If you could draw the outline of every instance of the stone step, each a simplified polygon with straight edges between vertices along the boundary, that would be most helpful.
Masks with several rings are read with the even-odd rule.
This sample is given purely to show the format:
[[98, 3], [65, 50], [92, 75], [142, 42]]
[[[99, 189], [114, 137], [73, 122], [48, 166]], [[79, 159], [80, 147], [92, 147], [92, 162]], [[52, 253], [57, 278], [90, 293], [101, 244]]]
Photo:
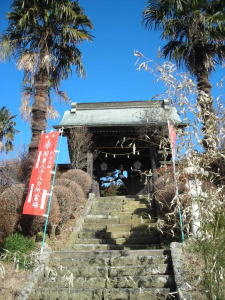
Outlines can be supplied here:
[[92, 206], [92, 210], [97, 209], [101, 210], [108, 209], [113, 210], [111, 209], [122, 211], [123, 207], [123, 204], [121, 203], [117, 203], [113, 204], [109, 203], [108, 204], [106, 203], [102, 204], [104, 203], [96, 203]]
[[167, 262], [170, 257], [170, 251], [163, 249], [156, 249], [150, 250], [132, 250], [124, 251], [126, 250], [91, 251], [55, 251], [51, 253], [50, 260], [59, 261], [64, 260], [73, 262], [74, 261], [91, 261], [99, 259], [102, 264], [102, 259], [106, 260], [106, 261], [110, 260], [111, 265], [114, 265], [118, 260], [121, 266], [121, 260], [123, 265], [135, 265], [150, 264], [156, 261], [163, 263]]
[[150, 211], [149, 210], [147, 207], [143, 207], [137, 206], [138, 207], [132, 206], [123, 206], [121, 207], [117, 205], [118, 206], [113, 207], [105, 206], [95, 206], [91, 209], [91, 213], [96, 214], [98, 211], [98, 214], [111, 213], [116, 213], [116, 216], [118, 212], [127, 212], [131, 214], [141, 215], [146, 214]]
[[99, 200], [94, 202], [94, 205], [106, 205], [110, 206], [123, 205], [131, 203], [134, 204], [138, 203], [140, 204], [144, 204], [148, 205], [148, 202], [146, 202], [138, 200], [132, 200], [134, 201], [128, 200], [129, 201], [125, 200], [111, 201]]
[[[59, 265], [51, 265], [51, 271], [52, 271], [59, 276], [63, 277], [65, 274], [69, 274], [69, 272], [72, 272], [74, 277], [91, 277], [89, 276], [98, 277], [112, 277], [135, 276], [161, 275], [169, 274], [168, 265], [166, 264], [155, 264], [140, 266], [119, 266], [113, 267], [109, 265], [101, 266], [92, 265], [88, 264], [84, 264], [80, 263], [80, 264], [76, 266], [72, 265], [74, 264], [65, 266]], [[48, 268], [45, 273], [45, 277], [48, 277], [51, 279], [51, 276], [49, 277]]]
[[112, 217], [111, 216], [99, 215], [89, 215], [84, 219], [84, 223], [89, 223], [87, 224], [93, 223], [97, 223], [110, 224], [119, 223], [120, 219], [116, 216]]
[[158, 225], [155, 223], [150, 223], [150, 222], [147, 224], [141, 224], [138, 226], [132, 226], [132, 224], [126, 224], [128, 223], [120, 224], [110, 224], [106, 227], [108, 232], [126, 231], [141, 231], [145, 232], [151, 230], [151, 229], [156, 227]]
[[84, 238], [77, 238], [75, 242], [75, 244], [112, 244], [123, 245], [123, 244], [127, 245], [132, 244], [142, 244], [142, 245], [147, 243], [146, 237], [129, 237], [129, 239], [125, 238], [111, 239], [102, 239], [92, 238], [88, 239]]
[[149, 203], [147, 201], [143, 201], [138, 200], [134, 201], [95, 201], [92, 207], [98, 206], [101, 207], [105, 207], [103, 206], [110, 207], [117, 207], [115, 206], [123, 207], [121, 206], [130, 207], [138, 207], [140, 206], [144, 208], [149, 206]]
[[91, 213], [94, 214], [110, 214], [112, 212], [118, 212], [122, 211], [122, 208], [121, 208], [117, 206], [118, 207], [111, 207], [113, 208], [107, 207], [94, 207], [91, 209]]
[[82, 238], [78, 238], [75, 240], [75, 244], [106, 244], [110, 242], [111, 241], [107, 239], [103, 239], [91, 238], [90, 239], [84, 238], [80, 239]]
[[102, 206], [93, 206], [92, 210], [91, 208], [91, 213], [95, 213], [98, 212], [102, 214], [112, 212], [127, 212], [132, 214], [141, 215], [145, 214], [149, 212], [149, 208], [144, 205], [145, 204], [140, 204], [138, 205], [127, 205], [119, 206], [119, 205], [111, 207], [106, 205]]
[[91, 231], [96, 232], [100, 230], [101, 229], [106, 229], [107, 232], [118, 232], [122, 231], [126, 232], [130, 231], [132, 235], [132, 232], [141, 231], [144, 233], [147, 233], [153, 230], [156, 230], [157, 226], [157, 223], [141, 223], [135, 226], [134, 224], [130, 223], [125, 223], [121, 224], [116, 223], [108, 224], [105, 222], [101, 223], [84, 223], [83, 227], [82, 228], [82, 232], [88, 231], [87, 232]]
[[121, 219], [122, 218], [127, 218], [131, 217], [132, 218], [136, 216], [137, 217], [141, 218], [141, 217], [145, 219], [150, 219], [150, 213], [148, 208], [139, 208], [132, 211], [126, 211], [116, 212], [112, 211], [111, 213], [107, 213], [109, 214], [107, 215], [116, 216]]
[[158, 230], [153, 229], [147, 232], [144, 232], [140, 230], [131, 231], [127, 231], [119, 230], [111, 232], [107, 232], [105, 228], [103, 228], [98, 230], [90, 229], [86, 229], [79, 233], [78, 234], [78, 238], [82, 238], [83, 239], [87, 238], [88, 239], [93, 238], [108, 239], [112, 239], [125, 238], [128, 240], [129, 238], [140, 237], [146, 237], [146, 241], [147, 243], [153, 239], [158, 238], [159, 234], [157, 231]]
[[135, 216], [127, 218], [120, 218], [116, 217], [110, 218], [111, 217], [101, 218], [95, 218], [95, 215], [91, 215], [94, 217], [85, 219], [84, 222], [86, 224], [98, 224], [98, 223], [106, 225], [111, 224], [130, 224], [132, 227], [137, 226], [144, 224], [150, 224], [152, 220], [140, 218], [137, 216]]
[[96, 199], [96, 201], [101, 200], [110, 201], [125, 200], [129, 201], [140, 200], [146, 200], [146, 197], [140, 195], [132, 196], [134, 195], [129, 196], [131, 195], [125, 195], [123, 196], [112, 196], [100, 197]]
[[148, 249], [159, 248], [159, 245], [150, 243], [148, 244], [128, 244], [118, 244], [112, 243], [114, 244], [75, 244], [71, 247], [75, 250], [125, 250], [144, 249]]
[[86, 239], [95, 238], [100, 238], [105, 239], [107, 238], [106, 233], [106, 225], [105, 228], [97, 230], [93, 229], [86, 229], [82, 231], [79, 233], [78, 233], [77, 237], [80, 238], [84, 238], [82, 239], [88, 238]]
[[105, 229], [107, 228], [107, 224], [103, 223], [95, 223], [97, 224], [93, 223], [89, 224], [90, 223], [84, 223], [82, 227], [82, 232], [86, 231], [86, 230], [88, 231], [93, 230], [91, 231], [96, 232], [100, 230]]
[[[63, 270], [72, 270], [79, 269], [81, 266], [85, 268], [86, 267], [90, 268], [97, 267], [103, 267], [107, 268], [111, 267], [120, 267], [124, 269], [130, 266], [130, 267], [135, 266], [139, 266], [143, 268], [146, 267], [150, 267], [153, 265], [161, 265], [166, 264], [164, 265], [170, 264], [170, 257], [162, 256], [157, 256], [153, 257], [149, 256], [150, 257], [119, 257], [111, 258], [103, 257], [75, 258], [72, 259], [68, 258], [55, 259], [51, 259], [49, 264], [51, 268], [55, 268], [58, 266]], [[113, 250], [116, 251], [118, 250]]]
[[144, 276], [160, 274], [163, 275], [169, 274], [168, 265], [166, 264], [156, 264], [158, 265], [153, 265], [137, 266], [133, 265], [124, 267], [125, 266], [114, 267], [110, 267], [109, 270], [109, 276], [112, 277], [131, 276]]
[[48, 264], [45, 268], [45, 272], [44, 277], [39, 280], [38, 286], [30, 299], [49, 300], [101, 300], [156, 300], [167, 299], [170, 291], [174, 291], [174, 279], [171, 268], [171, 255], [169, 250], [160, 249], [159, 238], [159, 233], [156, 228], [156, 224], [150, 216], [151, 212], [148, 201], [144, 197], [121, 196], [111, 197], [100, 197], [95, 201], [89, 214], [85, 217], [82, 229], [78, 234], [71, 251], [56, 251], [51, 253]]
[[161, 288], [168, 288], [174, 285], [173, 275], [159, 275], [137, 276], [107, 277], [97, 277], [89, 276], [85, 277], [79, 276], [77, 277], [73, 275], [73, 272], [68, 271], [62, 276], [58, 276], [54, 277], [54, 281], [50, 278], [40, 282], [40, 287], [49, 287], [62, 288], [70, 286], [74, 288], [95, 288], [99, 289], [104, 288]]
[[131, 256], [120, 256], [111, 258], [110, 261], [111, 266], [128, 266], [139, 265], [139, 266], [155, 264], [162, 264], [169, 263], [171, 259], [170, 256], [166, 255], [153, 256], [149, 255], [150, 256], [145, 255], [147, 256], [137, 256], [139, 257]]
[[123, 288], [109, 289], [92, 289], [88, 288], [80, 289], [75, 289], [72, 287], [70, 288], [47, 288], [35, 289], [32, 296], [32, 300], [54, 300], [58, 299], [69, 300], [95, 300], [99, 299], [104, 300], [148, 300], [157, 300], [166, 299], [170, 292], [170, 288], [159, 288], [155, 289], [151, 288], [127, 288], [121, 289]]
[[[93, 235], [96, 237], [100, 237], [101, 234], [102, 237], [105, 238], [112, 238], [110, 239], [126, 238], [128, 241], [130, 238], [139, 237], [146, 237], [146, 243], [147, 243], [152, 240], [158, 239], [159, 234], [157, 230], [153, 229], [145, 232], [140, 230], [125, 231], [119, 230], [116, 231], [115, 229], [113, 232], [107, 232], [105, 233], [103, 232], [99, 235]], [[89, 231], [89, 233], [91, 237], [91, 233]], [[86, 232], [85, 233], [86, 235]]]

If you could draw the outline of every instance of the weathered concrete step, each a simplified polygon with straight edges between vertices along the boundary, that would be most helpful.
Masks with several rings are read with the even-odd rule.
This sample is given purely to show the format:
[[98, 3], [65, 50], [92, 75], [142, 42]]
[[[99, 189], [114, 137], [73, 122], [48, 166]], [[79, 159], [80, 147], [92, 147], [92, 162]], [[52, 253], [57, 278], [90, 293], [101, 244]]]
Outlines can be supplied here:
[[[140, 276], [159, 275], [164, 275], [169, 274], [168, 264], [155, 264], [139, 266], [140, 265], [134, 266], [119, 266], [113, 267], [109, 265], [98, 266], [89, 264], [82, 264], [82, 261], [78, 266], [71, 265], [63, 266], [55, 264], [55, 265], [51, 264], [51, 271], [53, 270], [57, 276], [62, 277], [72, 271], [73, 277], [113, 277], [134, 276]], [[49, 277], [48, 268], [45, 272], [45, 278]]]
[[131, 217], [127, 218], [120, 218], [116, 217], [110, 218], [111, 217], [101, 218], [95, 218], [93, 214], [93, 217], [84, 220], [84, 224], [101, 224], [105, 225], [112, 224], [129, 224], [133, 227], [135, 227], [144, 224], [150, 224], [152, 223], [151, 220], [147, 219], [140, 218], [136, 216], [135, 215], [132, 219]]
[[150, 255], [134, 257], [136, 256], [120, 256], [111, 258], [110, 261], [111, 266], [129, 266], [138, 265], [142, 266], [145, 265], [158, 264], [162, 264], [169, 263], [171, 258], [170, 257], [169, 255], [163, 254], [165, 255], [152, 256]]
[[153, 264], [152, 265], [138, 266], [133, 265], [131, 266], [124, 266], [110, 267], [109, 270], [109, 276], [112, 277], [132, 276], [146, 276], [159, 274], [164, 275], [169, 274], [168, 264], [156, 264], [158, 265]]
[[117, 201], [109, 202], [103, 202], [95, 201], [93, 205], [93, 207], [102, 207], [102, 208], [106, 207], [111, 208], [120, 207], [122, 210], [122, 207], [126, 207], [125, 208], [129, 207], [136, 208], [141, 207], [139, 208], [144, 208], [148, 207], [148, 203], [143, 203], [143, 201], [131, 201], [127, 202], [121, 201], [115, 202]]
[[107, 228], [107, 224], [102, 223], [98, 223], [94, 224], [95, 223], [90, 224], [88, 223], [84, 223], [82, 227], [82, 230], [83, 232], [87, 230], [89, 232], [91, 229], [94, 232], [100, 230], [105, 229]]
[[110, 201], [123, 200], [128, 200], [126, 201], [132, 200], [130, 201], [135, 200], [140, 200], [142, 199], [146, 200], [146, 197], [141, 195], [125, 195], [127, 196], [123, 195], [125, 196], [112, 196], [100, 197], [96, 199], [99, 200], [97, 199], [108, 201], [106, 200]]
[[[148, 240], [146, 240], [146, 237], [129, 237], [131, 238], [126, 239], [128, 238], [109, 239], [92, 238], [88, 239], [84, 238], [77, 238], [75, 242], [75, 244], [114, 244], [121, 245], [126, 244], [124, 245], [135, 244], [147, 244], [148, 242]], [[158, 240], [158, 237], [157, 238]]]
[[[145, 214], [144, 215], [140, 214], [141, 215], [137, 214], [134, 214], [126, 211], [116, 212], [111, 212], [111, 214], [107, 214], [112, 217], [114, 217], [115, 216], [121, 219], [124, 218], [132, 218], [130, 219], [138, 218], [149, 219], [150, 215], [148, 214], [149, 210], [148, 209], [144, 209]], [[147, 210], [147, 214], [146, 212]]]
[[72, 272], [68, 272], [61, 277], [57, 276], [54, 281], [50, 278], [40, 282], [41, 287], [53, 287], [60, 288], [72, 286], [74, 288], [123, 288], [168, 288], [174, 285], [174, 281], [173, 276], [169, 275], [159, 275], [137, 276], [133, 276], [111, 277], [83, 277], [81, 276], [75, 277]]
[[113, 208], [107, 207], [94, 207], [91, 209], [91, 213], [94, 214], [105, 214], [113, 212], [118, 212], [122, 211], [122, 208], [118, 207], [111, 207]]
[[155, 289], [151, 288], [128, 288], [120, 289], [122, 288], [110, 289], [92, 289], [84, 288], [86, 289], [63, 288], [59, 289], [53, 288], [43, 288], [41, 289], [37, 289], [33, 292], [32, 299], [33, 300], [66, 300], [116, 300], [160, 300], [164, 299], [165, 300], [170, 292], [170, 288], [159, 288]]
[[135, 234], [137, 232], [141, 234], [142, 232], [144, 236], [145, 235], [156, 229], [157, 223], [153, 223], [141, 224], [135, 226], [131, 224], [123, 223], [125, 224], [111, 224], [99, 223], [93, 224], [95, 223], [88, 224], [90, 223], [84, 223], [82, 230], [83, 233], [86, 232], [88, 233], [92, 231], [94, 233], [99, 231], [105, 229], [106, 232], [118, 233], [121, 232], [130, 232], [131, 235]]
[[93, 251], [95, 252], [89, 251], [72, 251], [74, 250], [68, 251], [54, 251], [51, 253], [51, 257], [58, 259], [62, 258], [71, 259], [76, 258], [74, 259], [81, 258], [94, 258], [98, 257], [111, 258], [118, 258], [123, 257], [127, 258], [132, 257], [136, 258], [155, 257], [166, 257], [170, 256], [170, 250], [164, 249], [152, 249], [154, 250], [148, 249], [150, 250], [138, 250], [132, 251], [134, 250], [126, 251], [119, 251], [121, 250], [115, 251]]
[[153, 243], [154, 240], [158, 239], [158, 232], [155, 230], [149, 231], [151, 232], [133, 231], [129, 231], [125, 232], [121, 230], [119, 231], [110, 232], [106, 232], [106, 229], [92, 230], [94, 229], [86, 229], [79, 233], [78, 234], [78, 238], [83, 238], [81, 239], [88, 238], [86, 239], [93, 238], [111, 239], [126, 238], [128, 241], [128, 239], [136, 237], [146, 237], [146, 240], [147, 244], [150, 240]]
[[102, 229], [97, 230], [93, 229], [87, 229], [83, 230], [77, 235], [79, 239], [80, 238], [84, 239], [87, 238], [87, 239], [94, 238], [100, 238], [105, 239], [107, 238], [106, 233], [106, 228], [104, 228]]
[[84, 219], [84, 223], [93, 224], [91, 223], [98, 224], [96, 223], [107, 224], [118, 224], [120, 220], [119, 218], [115, 216], [116, 217], [110, 217], [103, 215], [89, 215]]
[[[102, 236], [106, 238], [110, 238], [115, 239], [120, 238], [124, 238], [128, 239], [136, 237], [146, 237], [146, 242], [148, 242], [152, 240], [158, 239], [158, 233], [154, 228], [153, 230], [146, 232], [144, 232], [139, 230], [131, 231], [127, 231], [127, 232], [120, 230], [111, 232], [101, 233], [103, 234]], [[97, 237], [96, 234], [95, 236]]]
[[110, 203], [106, 204], [98, 203], [94, 203], [92, 207], [92, 210], [96, 209], [103, 210], [107, 209], [112, 210], [117, 210], [122, 211], [123, 206], [124, 205], [120, 203], [112, 204]]
[[107, 239], [89, 238], [91, 239], [82, 238], [78, 238], [75, 240], [75, 244], [107, 244], [111, 241]]
[[111, 224], [107, 225], [107, 230], [108, 232], [127, 231], [141, 231], [145, 232], [151, 230], [151, 229], [156, 227], [157, 225], [157, 223], [150, 223], [150, 222], [147, 224], [141, 224], [137, 226], [133, 226], [130, 224], [125, 223], [123, 224]]
[[114, 213], [121, 212], [127, 212], [131, 214], [142, 215], [140, 214], [145, 214], [149, 212], [149, 209], [146, 207], [139, 207], [141, 206], [133, 207], [125, 207], [123, 206], [122, 208], [118, 206], [113, 207], [109, 207], [105, 206], [105, 207], [96, 206], [91, 209], [91, 213], [94, 214], [98, 213], [102, 214], [114, 212]]
[[157, 249], [159, 248], [159, 244], [123, 244], [125, 245], [117, 244], [75, 244], [71, 247], [75, 250], [125, 250], [144, 249], [152, 249], [156, 248]]
[[141, 217], [146, 219], [149, 218], [150, 214], [150, 210], [147, 208], [135, 208], [135, 209], [128, 211], [129, 210], [125, 211], [124, 210], [119, 212], [119, 211], [117, 212], [113, 211], [109, 214], [112, 216], [116, 216], [115, 215], [120, 218], [124, 217], [128, 216], [126, 217], [131, 217], [136, 216]]
[[148, 206], [149, 205], [148, 201], [138, 200], [131, 200], [133, 201], [129, 200], [128, 201], [126, 200], [120, 200], [116, 201], [114, 200], [110, 201], [98, 200], [94, 202], [94, 205], [104, 206], [105, 205], [110, 207], [118, 205], [120, 206], [123, 205], [143, 205], [143, 204]]
[[147, 218], [143, 218], [142, 216], [132, 215], [128, 213], [124, 213], [124, 215], [121, 214], [117, 216], [118, 215], [111, 216], [111, 214], [103, 215], [89, 215], [85, 218], [84, 223], [93, 224], [101, 223], [102, 224], [130, 224], [133, 226], [137, 226], [143, 224], [150, 224], [154, 222], [154, 220]]
[[102, 264], [108, 263], [109, 259], [111, 265], [139, 265], [157, 263], [164, 263], [169, 261], [170, 257], [170, 251], [162, 249], [150, 249], [148, 250], [115, 250], [101, 251], [103, 250], [95, 251], [56, 251], [51, 253], [50, 260], [53, 261], [58, 261], [71, 264], [76, 263], [85, 262], [89, 263], [90, 262], [98, 262]]

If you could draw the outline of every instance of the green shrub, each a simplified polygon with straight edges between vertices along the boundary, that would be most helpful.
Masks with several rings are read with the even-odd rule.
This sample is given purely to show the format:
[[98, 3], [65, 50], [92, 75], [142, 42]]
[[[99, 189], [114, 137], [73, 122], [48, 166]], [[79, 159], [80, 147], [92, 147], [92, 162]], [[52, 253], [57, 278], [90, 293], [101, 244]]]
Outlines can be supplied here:
[[16, 233], [7, 237], [4, 242], [2, 252], [0, 256], [0, 260], [11, 263], [14, 263], [16, 268], [20, 268], [31, 269], [33, 268], [37, 265], [38, 261], [37, 256], [34, 252], [30, 252], [35, 249], [35, 243], [33, 239], [28, 237], [26, 237], [18, 233]]
[[22, 253], [27, 253], [35, 249], [35, 242], [32, 238], [26, 237], [18, 233], [16, 233], [11, 235], [10, 235], [6, 238], [4, 243], [3, 245], [3, 249], [5, 249], [11, 252], [16, 252], [18, 251]]

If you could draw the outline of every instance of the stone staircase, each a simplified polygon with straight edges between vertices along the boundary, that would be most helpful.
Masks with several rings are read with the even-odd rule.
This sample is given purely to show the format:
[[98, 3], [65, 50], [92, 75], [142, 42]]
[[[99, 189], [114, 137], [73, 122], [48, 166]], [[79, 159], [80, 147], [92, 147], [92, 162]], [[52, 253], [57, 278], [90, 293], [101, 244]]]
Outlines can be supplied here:
[[48, 300], [65, 300], [63, 299], [86, 300], [98, 299], [105, 300], [138, 300], [173, 299], [172, 295], [175, 289], [174, 277], [172, 271], [170, 251], [160, 247], [160, 239], [149, 203], [145, 198], [135, 197], [115, 196], [117, 197], [99, 197], [94, 203], [89, 215], [85, 217], [84, 223], [81, 231], [77, 233], [77, 237], [71, 250], [54, 252], [51, 255], [49, 263], [45, 270], [44, 278], [40, 280], [30, 299]]

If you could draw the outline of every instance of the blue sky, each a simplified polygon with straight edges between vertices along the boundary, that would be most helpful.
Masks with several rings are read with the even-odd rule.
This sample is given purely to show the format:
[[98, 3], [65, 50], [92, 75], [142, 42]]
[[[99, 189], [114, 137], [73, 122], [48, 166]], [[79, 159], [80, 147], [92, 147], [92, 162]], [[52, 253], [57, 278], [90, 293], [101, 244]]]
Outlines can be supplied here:
[[[72, 77], [62, 83], [61, 89], [67, 92], [72, 101], [82, 102], [118, 101], [141, 100], [147, 100], [160, 93], [161, 86], [156, 84], [148, 73], [137, 71], [135, 65], [135, 58], [133, 54], [134, 50], [139, 50], [152, 59], [157, 59], [157, 54], [158, 48], [162, 45], [159, 32], [147, 31], [142, 23], [142, 12], [146, 4], [146, 0], [121, 0], [117, 1], [113, 0], [79, 0], [80, 4], [94, 24], [94, 29], [92, 33], [95, 37], [93, 42], [85, 43], [80, 46], [83, 56], [83, 61], [87, 75], [86, 80], [77, 78], [75, 71]], [[29, 124], [21, 120], [19, 113], [22, 79], [23, 75], [22, 71], [18, 71], [14, 61], [0, 64], [0, 85], [1, 95], [0, 106], [7, 106], [10, 110], [12, 114], [16, 114], [17, 128], [21, 132], [17, 134], [15, 141], [15, 151], [9, 155], [14, 157], [18, 152], [22, 150], [23, 146], [29, 144], [30, 136], [30, 131]], [[7, 27], [7, 21], [5, 15], [10, 9], [11, 0], [5, 0], [0, 2], [0, 30], [1, 32]], [[60, 114], [60, 118], [49, 122], [48, 128], [51, 129], [53, 124], [58, 124], [64, 112], [69, 106], [55, 102], [55, 106]], [[59, 162], [68, 162], [68, 157], [65, 140], [63, 142]], [[222, 77], [223, 72], [220, 67], [212, 76], [213, 85], [218, 79]]]

